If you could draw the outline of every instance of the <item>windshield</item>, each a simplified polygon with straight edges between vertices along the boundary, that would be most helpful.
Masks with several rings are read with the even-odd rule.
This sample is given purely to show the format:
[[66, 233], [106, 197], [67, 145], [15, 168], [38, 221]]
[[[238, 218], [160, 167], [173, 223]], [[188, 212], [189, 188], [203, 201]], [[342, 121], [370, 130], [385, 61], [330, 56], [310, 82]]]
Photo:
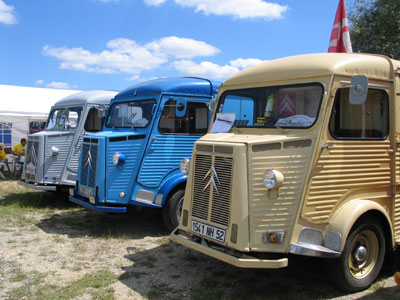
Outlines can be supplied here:
[[106, 125], [108, 127], [119, 127], [126, 128], [141, 127], [143, 128], [148, 126], [152, 118], [153, 112], [153, 108], [155, 104], [155, 100], [146, 100], [144, 101], [135, 101], [129, 102], [115, 103], [111, 106]]
[[222, 94], [221, 99], [218, 104], [216, 118], [211, 132], [224, 132], [229, 131], [231, 127], [251, 127], [274, 128], [309, 128], [314, 124], [318, 116], [319, 109], [323, 93], [323, 86], [314, 82], [314, 84], [271, 87], [264, 87], [226, 91]]
[[82, 107], [76, 107], [72, 108], [63, 108], [53, 109], [50, 113], [46, 128], [47, 131], [66, 131], [75, 130], [79, 122], [79, 119], [82, 111]]

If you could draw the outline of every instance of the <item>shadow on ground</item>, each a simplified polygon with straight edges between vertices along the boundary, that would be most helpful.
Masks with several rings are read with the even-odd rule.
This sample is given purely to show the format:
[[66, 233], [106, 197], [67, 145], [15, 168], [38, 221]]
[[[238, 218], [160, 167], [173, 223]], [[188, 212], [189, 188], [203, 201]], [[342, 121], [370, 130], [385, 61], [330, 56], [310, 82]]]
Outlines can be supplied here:
[[66, 235], [71, 238], [88, 237], [98, 238], [98, 237], [134, 239], [139, 239], [150, 236], [160, 236], [169, 234], [162, 221], [161, 213], [156, 209], [144, 208], [133, 210], [126, 214], [112, 214], [95, 212], [82, 208], [82, 209], [54, 214], [47, 218], [41, 220], [36, 226], [47, 233], [54, 234], [59, 234]]
[[77, 206], [68, 200], [68, 195], [64, 193], [48, 192], [41, 191], [43, 192], [31, 191], [33, 192], [26, 192], [12, 193], [8, 194], [1, 198], [0, 207], [12, 206], [24, 209], [28, 208], [35, 209], [69, 209], [73, 208]]
[[150, 299], [252, 299], [327, 299], [346, 295], [337, 290], [328, 279], [319, 260], [305, 257], [290, 257], [290, 263], [288, 268], [278, 269], [243, 269], [237, 268], [171, 242], [152, 249], [144, 251], [134, 248], [128, 248], [127, 258], [133, 262], [132, 266], [123, 268], [124, 272], [118, 280], [133, 290]]

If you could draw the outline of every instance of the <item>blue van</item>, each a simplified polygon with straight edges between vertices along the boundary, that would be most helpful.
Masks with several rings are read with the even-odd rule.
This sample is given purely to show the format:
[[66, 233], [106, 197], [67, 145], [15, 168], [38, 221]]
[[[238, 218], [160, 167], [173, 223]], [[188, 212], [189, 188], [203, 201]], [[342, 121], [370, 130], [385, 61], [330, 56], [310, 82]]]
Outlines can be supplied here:
[[216, 96], [220, 84], [201, 78], [182, 77], [158, 79], [140, 83], [118, 93], [111, 101], [102, 131], [84, 137], [75, 189], [70, 189], [70, 201], [94, 210], [104, 212], [125, 213], [128, 206], [135, 205], [162, 208], [164, 223], [168, 229], [173, 230], [179, 223], [187, 176], [180, 172], [180, 163], [183, 158], [191, 157], [194, 142], [206, 133], [210, 117], [208, 106], [211, 99]]

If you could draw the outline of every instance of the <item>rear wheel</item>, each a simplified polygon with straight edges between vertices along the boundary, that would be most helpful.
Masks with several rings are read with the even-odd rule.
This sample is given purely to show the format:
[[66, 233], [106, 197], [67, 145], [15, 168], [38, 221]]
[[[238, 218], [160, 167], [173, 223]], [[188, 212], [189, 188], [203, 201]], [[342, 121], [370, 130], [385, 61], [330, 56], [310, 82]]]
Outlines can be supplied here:
[[182, 208], [184, 196], [184, 191], [183, 189], [179, 189], [174, 193], [172, 195], [168, 200], [166, 204], [163, 208], [163, 220], [166, 227], [171, 231], [173, 231], [179, 224], [182, 211]]
[[328, 272], [331, 272], [332, 280], [343, 290], [353, 292], [363, 290], [370, 286], [379, 274], [383, 264], [385, 253], [385, 240], [382, 226], [376, 218], [368, 217], [361, 220], [354, 226], [347, 239], [342, 255], [337, 259], [330, 261]]

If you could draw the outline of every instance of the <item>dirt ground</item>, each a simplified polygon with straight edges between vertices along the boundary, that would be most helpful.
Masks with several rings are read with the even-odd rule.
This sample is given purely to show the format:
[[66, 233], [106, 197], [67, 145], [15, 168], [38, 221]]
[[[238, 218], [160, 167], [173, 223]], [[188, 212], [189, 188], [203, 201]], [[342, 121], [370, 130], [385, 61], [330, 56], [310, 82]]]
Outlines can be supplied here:
[[153, 209], [134, 210], [128, 214], [120, 215], [97, 213], [78, 207], [68, 201], [66, 196], [44, 192], [35, 192], [16, 186], [15, 182], [10, 181], [2, 185], [0, 193], [0, 299], [72, 299], [77, 300], [100, 299], [297, 299], [400, 299], [400, 287], [396, 286], [392, 274], [383, 274], [371, 288], [361, 293], [349, 294], [341, 292], [328, 280], [326, 271], [321, 266], [321, 261], [306, 258], [290, 257], [288, 268], [276, 270], [239, 269], [185, 248], [170, 241], [168, 231], [164, 228], [160, 212]]

